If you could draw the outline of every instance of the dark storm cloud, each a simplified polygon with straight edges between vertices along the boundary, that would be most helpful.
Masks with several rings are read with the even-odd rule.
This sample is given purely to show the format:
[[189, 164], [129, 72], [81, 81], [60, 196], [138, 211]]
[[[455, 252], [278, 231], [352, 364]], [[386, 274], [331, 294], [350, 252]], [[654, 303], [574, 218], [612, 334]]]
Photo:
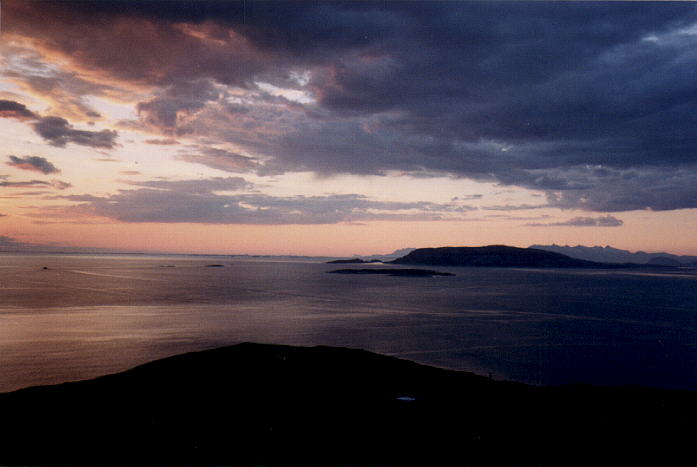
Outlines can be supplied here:
[[30, 156], [18, 157], [10, 154], [7, 165], [24, 170], [35, 171], [45, 174], [57, 173], [61, 172], [52, 163], [45, 158], [38, 156]]
[[27, 120], [36, 119], [37, 115], [28, 109], [25, 105], [18, 102], [7, 100], [0, 100], [0, 118], [12, 118], [20, 120]]
[[[237, 144], [250, 154], [264, 154], [267, 173], [307, 170], [323, 173], [381, 174], [391, 170], [453, 175], [546, 191], [551, 205], [600, 211], [639, 209], [673, 209], [697, 207], [694, 194], [697, 138], [697, 85], [693, 65], [697, 61], [696, 6], [690, 3], [604, 2], [171, 2], [10, 2], [11, 29], [30, 35], [44, 47], [73, 55], [82, 65], [122, 79], [161, 86], [159, 93], [139, 106], [142, 121], [170, 136], [189, 131]], [[210, 125], [216, 114], [204, 112], [221, 103], [215, 86], [222, 84], [253, 92], [259, 80], [286, 88], [304, 89], [314, 100], [281, 117], [249, 111], [219, 125]], [[249, 135], [271, 123], [284, 125], [282, 131], [255, 138]], [[304, 69], [311, 72], [305, 87], [289, 76]], [[670, 186], [656, 174], [674, 173]]]
[[53, 116], [47, 116], [40, 119], [33, 124], [35, 131], [50, 144], [58, 147], [62, 147], [69, 143], [98, 148], [103, 148], [112, 149], [116, 144], [117, 132], [113, 130], [90, 131], [74, 129], [70, 123], [64, 118]]
[[592, 188], [573, 190], [547, 192], [548, 203], [552, 206], [568, 209], [580, 207], [585, 210], [612, 212], [635, 210], [670, 210], [678, 208], [697, 208], [697, 169], [688, 166], [675, 168], [667, 167], [618, 170], [609, 170], [601, 177], [591, 178]]
[[623, 225], [623, 221], [610, 215], [595, 218], [591, 217], [575, 217], [566, 221], [554, 223], [532, 223], [526, 224], [527, 226], [540, 227], [565, 226], [578, 227], [618, 227]]
[[[79, 1], [55, 2], [15, 0], [3, 2], [3, 27], [10, 32], [30, 37], [37, 47], [60, 52], [77, 59], [82, 67], [104, 73], [105, 78], [116, 78], [140, 84], [164, 85], [203, 78], [212, 78], [221, 83], [245, 86], [249, 77], [272, 67], [276, 64], [255, 53], [248, 39], [238, 34], [230, 34], [223, 21], [225, 17], [210, 16], [197, 22], [195, 31], [189, 28], [190, 21], [177, 19], [169, 14], [178, 8], [165, 2], [150, 10], [118, 6], [112, 8], [104, 2]], [[223, 9], [229, 9], [227, 2], [220, 2]], [[197, 9], [197, 1], [192, 1], [190, 7]]]
[[[153, 22], [157, 25], [186, 23], [205, 24], [212, 21], [227, 26], [233, 27], [258, 48], [268, 51], [291, 53], [296, 57], [330, 54], [336, 49], [357, 48], [372, 44], [381, 37], [398, 33], [405, 20], [425, 14], [434, 14], [436, 9], [422, 5], [415, 8], [407, 5], [394, 6], [387, 3], [353, 2], [317, 2], [302, 4], [296, 2], [276, 1], [265, 2], [202, 0], [166, 0], [90, 2], [74, 1], [50, 2], [23, 0], [6, 1], [9, 5], [8, 15], [14, 15], [18, 21], [35, 23], [40, 21], [48, 28], [57, 18], [64, 23], [79, 23], [91, 21], [105, 28], [114, 18]], [[53, 17], [53, 21], [39, 17], [42, 9], [44, 15]], [[138, 55], [138, 50], [129, 50], [131, 54]], [[217, 38], [222, 39], [225, 34], [217, 34]], [[140, 44], [147, 49], [149, 44]]]

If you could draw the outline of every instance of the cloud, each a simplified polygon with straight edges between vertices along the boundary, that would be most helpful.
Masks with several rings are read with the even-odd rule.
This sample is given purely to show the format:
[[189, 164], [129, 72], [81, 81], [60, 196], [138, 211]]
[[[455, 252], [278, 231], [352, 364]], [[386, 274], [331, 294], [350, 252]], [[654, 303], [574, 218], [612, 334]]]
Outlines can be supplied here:
[[153, 139], [145, 140], [146, 145], [147, 144], [156, 145], [176, 145], [180, 143], [176, 140], [172, 139], [167, 138], [169, 139]]
[[48, 116], [40, 119], [33, 124], [35, 131], [53, 146], [62, 147], [69, 143], [98, 148], [105, 148], [112, 149], [116, 144], [117, 132], [113, 130], [92, 131], [80, 130], [74, 129], [66, 119], [54, 116]]
[[38, 118], [38, 116], [27, 108], [25, 105], [18, 102], [7, 100], [0, 100], [0, 118], [11, 118], [19, 120], [32, 120]]
[[87, 103], [86, 96], [113, 96], [117, 93], [115, 88], [100, 83], [90, 82], [80, 78], [75, 72], [67, 72], [55, 67], [47, 67], [33, 55], [21, 54], [13, 56], [13, 60], [5, 62], [3, 74], [7, 81], [11, 82], [33, 96], [38, 98], [49, 106], [48, 113], [57, 114], [72, 120], [89, 121], [102, 117]]
[[204, 147], [198, 147], [198, 153], [182, 154], [176, 157], [179, 160], [201, 164], [216, 169], [229, 172], [240, 172], [252, 170], [261, 166], [252, 158], [218, 148]]
[[572, 190], [551, 190], [546, 192], [548, 205], [565, 209], [584, 209], [589, 211], [614, 212], [637, 210], [652, 210], [659, 211], [686, 208], [697, 208], [697, 170], [687, 167], [655, 167], [624, 169], [625, 170], [587, 168], [582, 171], [569, 171], [569, 177], [583, 179], [586, 183], [586, 187]]
[[69, 143], [98, 148], [112, 149], [116, 144], [117, 132], [113, 130], [91, 131], [74, 129], [68, 120], [61, 117], [53, 116], [42, 117], [28, 109], [22, 104], [14, 101], [0, 100], [0, 117], [32, 121], [31, 125], [37, 134], [54, 146], [63, 147]]
[[[95, 4], [87, 8], [79, 2], [55, 3], [29, 1], [25, 2], [11, 1], [3, 2], [3, 36], [13, 39], [13, 43], [53, 62], [61, 61], [65, 74], [47, 73], [53, 77], [57, 77], [71, 95], [79, 95], [78, 87], [86, 83], [94, 87], [105, 82], [107, 89], [97, 89], [86, 94], [100, 95], [119, 94], [123, 97], [124, 91], [143, 97], [155, 87], [161, 88], [154, 98], [145, 99], [141, 109], [144, 120], [152, 119], [152, 123], [171, 123], [173, 106], [164, 101], [177, 96], [167, 95], [167, 88], [187, 86], [185, 83], [212, 80], [227, 85], [246, 87], [251, 84], [250, 77], [258, 73], [274, 72], [276, 61], [289, 62], [283, 55], [260, 52], [242, 35], [214, 15], [197, 22], [168, 18], [166, 10], [183, 6], [147, 1], [153, 15], [142, 15], [139, 10], [122, 4], [123, 9], [112, 10]], [[210, 9], [213, 2], [203, 2], [198, 6], [191, 5], [187, 7]], [[222, 10], [229, 10], [235, 6], [225, 1]], [[75, 83], [72, 77], [78, 76], [84, 83]]]
[[7, 176], [0, 176], [0, 187], [13, 188], [52, 188], [60, 190], [70, 188], [72, 184], [58, 180], [45, 181], [41, 180], [20, 181], [16, 182], [7, 180]]
[[484, 195], [480, 194], [471, 194], [467, 195], [464, 195], [457, 197], [452, 198], [453, 201], [458, 200], [473, 200], [482, 199]]
[[53, 180], [50, 184], [51, 187], [61, 190], [66, 189], [72, 187], [72, 184], [65, 182], [57, 180]]
[[18, 192], [14, 193], [15, 196], [20, 197], [35, 197], [47, 195], [47, 194], [51, 192], [48, 191], [27, 191], [23, 192]]
[[45, 174], [60, 173], [60, 170], [56, 168], [53, 164], [43, 157], [37, 156], [30, 156], [18, 157], [10, 154], [7, 165], [24, 170], [35, 171]]
[[560, 226], [583, 227], [618, 227], [623, 225], [623, 221], [610, 215], [595, 218], [591, 217], [575, 217], [566, 221], [555, 223], [532, 223], [526, 224], [527, 226], [542, 227]]
[[527, 204], [522, 204], [520, 205], [496, 205], [484, 206], [480, 209], [486, 210], [501, 211], [513, 211], [522, 210], [537, 209], [546, 208], [550, 206], [546, 204], [533, 205]]
[[215, 177], [206, 179], [178, 180], [174, 181], [170, 180], [161, 180], [131, 181], [127, 183], [134, 186], [160, 190], [163, 192], [175, 192], [193, 194], [211, 194], [215, 192], [221, 192], [238, 191], [251, 189], [254, 185], [248, 182], [244, 178], [238, 177]]
[[[176, 192], [143, 189], [139, 190], [125, 190], [116, 195], [97, 200], [93, 200], [86, 206], [93, 214], [127, 222], [150, 222], [171, 223], [186, 222], [220, 224], [262, 224], [271, 225], [294, 224], [330, 224], [360, 220], [390, 220], [399, 219], [436, 220], [440, 218], [437, 213], [425, 214], [397, 214], [391, 211], [414, 208], [419, 206], [402, 203], [392, 203], [372, 202], [359, 195], [343, 195], [279, 197], [264, 195], [216, 195], [209, 193], [198, 193]], [[371, 212], [372, 209], [389, 212]]]
[[[546, 191], [551, 205], [600, 212], [647, 208], [657, 210], [697, 207], [694, 188], [697, 106], [693, 64], [697, 58], [697, 8], [691, 3], [577, 2], [274, 2], [248, 3], [176, 1], [164, 9], [161, 2], [49, 2], [4, 2], [4, 26], [13, 39], [47, 57], [59, 57], [89, 80], [156, 90], [137, 105], [142, 125], [166, 137], [189, 135], [208, 138], [216, 144], [232, 143], [243, 154], [259, 156], [259, 174], [309, 170], [318, 173], [382, 174], [393, 171], [457, 176]], [[220, 168], [230, 159], [202, 153], [192, 161]], [[71, 137], [47, 139], [51, 144], [65, 145]], [[670, 187], [656, 175], [674, 173]], [[644, 193], [637, 180], [652, 181]]]
[[208, 102], [218, 101], [219, 93], [213, 81], [206, 79], [200, 79], [191, 81], [181, 81], [168, 86], [160, 93], [149, 100], [138, 103], [136, 107], [141, 120], [148, 126], [157, 129], [166, 134], [174, 135], [187, 133], [182, 128], [189, 119], [199, 110], [206, 106]]
[[358, 194], [333, 194], [321, 196], [293, 196], [281, 197], [255, 193], [245, 193], [254, 187], [241, 177], [218, 177], [209, 179], [172, 181], [164, 180], [132, 181], [127, 183], [139, 188], [122, 190], [111, 196], [75, 195], [53, 197], [77, 203], [71, 206], [55, 206], [39, 212], [36, 216], [69, 218], [73, 217], [100, 216], [124, 222], [238, 224], [280, 225], [287, 224], [329, 224], [373, 220], [428, 220], [463, 219], [463, 215], [476, 208], [460, 205], [425, 202], [394, 202], [373, 200]]
[[503, 214], [491, 214], [483, 216], [487, 220], [494, 220], [517, 221], [537, 221], [547, 219], [551, 219], [555, 217], [550, 215], [528, 216], [518, 216]]

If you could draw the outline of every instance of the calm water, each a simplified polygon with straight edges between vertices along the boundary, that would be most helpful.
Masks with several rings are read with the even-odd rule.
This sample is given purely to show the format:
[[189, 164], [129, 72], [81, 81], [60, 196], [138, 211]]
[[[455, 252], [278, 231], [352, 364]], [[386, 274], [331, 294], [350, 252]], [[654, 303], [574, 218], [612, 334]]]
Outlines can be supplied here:
[[183, 352], [248, 341], [304, 345], [324, 344], [361, 348], [425, 363], [536, 384], [558, 384], [578, 381], [597, 384], [634, 384], [697, 389], [697, 274], [686, 272], [670, 274], [611, 271], [525, 270], [466, 268], [437, 268], [457, 273], [457, 277], [417, 278], [324, 274], [337, 266], [304, 262], [243, 261], [231, 257], [38, 255], [0, 255], [0, 392], [33, 385], [89, 378], [130, 368], [140, 363]]

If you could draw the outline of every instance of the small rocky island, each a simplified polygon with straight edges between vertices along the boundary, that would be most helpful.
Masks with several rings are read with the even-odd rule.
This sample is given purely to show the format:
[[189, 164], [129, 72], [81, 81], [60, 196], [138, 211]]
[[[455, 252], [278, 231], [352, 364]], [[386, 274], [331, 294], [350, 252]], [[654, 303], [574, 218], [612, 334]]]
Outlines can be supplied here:
[[405, 269], [378, 268], [374, 269], [342, 269], [331, 271], [327, 273], [343, 274], [364, 275], [375, 274], [399, 277], [423, 277], [446, 276], [454, 276], [455, 274], [447, 272], [442, 272], [423, 269]]
[[382, 263], [382, 261], [378, 259], [365, 260], [358, 258], [353, 258], [351, 259], [341, 259], [329, 261], [325, 264], [361, 264], [378, 263]]

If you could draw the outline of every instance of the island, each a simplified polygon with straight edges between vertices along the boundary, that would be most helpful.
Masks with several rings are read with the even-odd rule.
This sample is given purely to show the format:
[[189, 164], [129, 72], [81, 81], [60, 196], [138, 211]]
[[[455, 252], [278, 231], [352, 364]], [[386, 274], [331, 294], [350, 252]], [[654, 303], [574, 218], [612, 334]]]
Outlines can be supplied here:
[[480, 247], [455, 247], [423, 248], [417, 249], [404, 256], [388, 263], [394, 264], [417, 265], [454, 266], [548, 268], [597, 268], [606, 269], [647, 267], [643, 265], [629, 263], [615, 264], [595, 262], [573, 258], [559, 253], [531, 248], [520, 248], [502, 245], [492, 245]]
[[503, 465], [695, 465], [694, 428], [697, 424], [697, 392], [631, 387], [596, 387], [580, 385], [537, 387], [427, 366], [362, 350], [331, 347], [297, 347], [248, 343], [170, 357], [120, 373], [86, 381], [25, 389], [0, 395], [0, 464], [5, 465]]
[[378, 263], [382, 263], [382, 260], [377, 259], [365, 260], [358, 258], [353, 258], [351, 259], [341, 259], [329, 261], [325, 264], [359, 264]]
[[421, 269], [407, 269], [377, 268], [375, 269], [343, 269], [328, 271], [328, 273], [343, 274], [368, 275], [372, 274], [385, 275], [399, 277], [423, 277], [446, 276], [454, 276], [455, 274], [447, 272], [443, 272]]

